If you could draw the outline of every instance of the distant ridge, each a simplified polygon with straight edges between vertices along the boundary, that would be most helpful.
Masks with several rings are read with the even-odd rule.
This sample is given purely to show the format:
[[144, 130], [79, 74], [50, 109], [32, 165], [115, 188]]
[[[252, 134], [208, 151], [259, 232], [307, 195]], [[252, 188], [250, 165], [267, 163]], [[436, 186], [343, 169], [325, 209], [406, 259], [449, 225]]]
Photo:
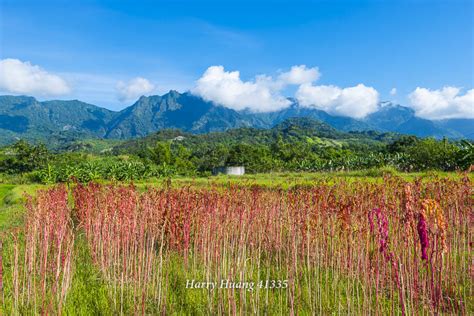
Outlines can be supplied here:
[[303, 117], [319, 120], [340, 131], [366, 131], [371, 130], [409, 134], [424, 137], [474, 138], [474, 119], [456, 119], [433, 121], [416, 117], [412, 109], [388, 102], [384, 102], [378, 111], [360, 120], [347, 117], [330, 115], [324, 111], [300, 106], [296, 100], [289, 99], [292, 103], [290, 107], [279, 111], [266, 113], [252, 113], [248, 111], [236, 111], [204, 100], [189, 93], [180, 93], [176, 91], [172, 91], [162, 96], [142, 96], [132, 105], [117, 113], [101, 107], [76, 100], [66, 101], [57, 100], [40, 102], [30, 96], [0, 96], [0, 144], [8, 144], [20, 138], [30, 140], [47, 142], [51, 138], [77, 139], [88, 138], [127, 139], [145, 136], [166, 128], [174, 128], [193, 133], [205, 133], [243, 127], [253, 127], [263, 129], [269, 129], [290, 118]]

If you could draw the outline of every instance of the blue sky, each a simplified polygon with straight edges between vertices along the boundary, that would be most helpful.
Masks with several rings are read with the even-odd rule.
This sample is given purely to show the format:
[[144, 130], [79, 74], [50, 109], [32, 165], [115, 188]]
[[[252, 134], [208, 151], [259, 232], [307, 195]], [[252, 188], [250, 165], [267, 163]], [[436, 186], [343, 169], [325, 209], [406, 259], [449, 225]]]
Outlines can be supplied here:
[[[254, 82], [255, 75], [264, 74], [275, 77], [295, 65], [318, 67], [320, 75], [316, 85], [334, 85], [342, 89], [360, 84], [376, 89], [380, 100], [394, 100], [407, 105], [413, 100], [406, 96], [419, 87], [434, 92], [447, 86], [460, 88], [459, 95], [474, 87], [473, 43], [474, 39], [473, 1], [267, 1], [46, 1], [0, 0], [0, 59], [15, 59], [40, 67], [46, 72], [59, 76], [67, 82], [68, 89], [59, 95], [36, 93], [40, 99], [60, 98], [65, 99], [76, 98], [113, 109], [119, 109], [134, 102], [130, 98], [117, 92], [118, 86], [125, 87], [138, 77], [145, 79], [153, 86], [145, 91], [152, 93], [163, 93], [170, 89], [189, 90], [210, 66], [221, 65], [228, 71], [240, 71], [240, 80]], [[287, 85], [279, 93], [292, 96], [299, 86]], [[3, 86], [3, 93], [12, 92]]]

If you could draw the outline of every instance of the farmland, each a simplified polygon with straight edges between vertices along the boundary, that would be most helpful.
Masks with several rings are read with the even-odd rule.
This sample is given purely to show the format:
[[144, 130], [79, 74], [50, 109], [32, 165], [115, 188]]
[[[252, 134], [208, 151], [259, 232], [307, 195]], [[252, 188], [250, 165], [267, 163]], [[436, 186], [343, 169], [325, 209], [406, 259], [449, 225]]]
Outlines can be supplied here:
[[116, 1], [0, 0], [0, 315], [267, 315], [359, 315], [364, 316], [407, 315], [474, 315], [474, 128], [473, 43], [474, 1], [259, 1]]
[[307, 173], [251, 175], [243, 177], [180, 178], [138, 182], [69, 183], [56, 185], [4, 185], [0, 186], [1, 226], [3, 234], [3, 294], [2, 314], [58, 313], [93, 314], [277, 314], [470, 314], [474, 311], [472, 275], [472, 179], [466, 174], [456, 173], [400, 174], [396, 172], [369, 171], [346, 173]]

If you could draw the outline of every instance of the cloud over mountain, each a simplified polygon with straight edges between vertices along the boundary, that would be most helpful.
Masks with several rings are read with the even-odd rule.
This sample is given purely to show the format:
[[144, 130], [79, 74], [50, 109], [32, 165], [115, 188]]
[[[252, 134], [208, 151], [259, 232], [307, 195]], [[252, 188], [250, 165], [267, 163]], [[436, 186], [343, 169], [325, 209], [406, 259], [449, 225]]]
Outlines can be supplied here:
[[119, 81], [117, 84], [116, 88], [118, 95], [119, 101], [129, 101], [135, 99], [140, 96], [148, 94], [154, 90], [155, 86], [148, 80], [144, 78], [140, 77], [136, 77], [127, 82]]
[[428, 119], [440, 119], [463, 118], [474, 118], [474, 89], [470, 89], [464, 94], [460, 96], [461, 88], [446, 86], [441, 89], [433, 90], [418, 87], [408, 96], [411, 103], [411, 107], [415, 110], [417, 116]]
[[373, 88], [360, 84], [354, 87], [344, 88], [333, 86], [316, 86], [312, 83], [317, 81], [321, 75], [317, 67], [309, 68], [305, 65], [294, 65], [289, 71], [280, 73], [276, 78], [266, 75], [257, 75], [254, 80], [246, 81], [241, 80], [239, 71], [225, 71], [224, 66], [212, 66], [207, 69], [201, 78], [197, 80], [192, 92], [206, 100], [237, 110], [249, 109], [254, 112], [274, 112], [288, 107], [291, 103], [283, 94], [284, 89], [291, 85], [299, 86], [296, 97], [301, 104], [308, 107], [320, 108], [330, 113], [358, 118], [363, 117], [377, 110], [378, 92]]
[[71, 90], [71, 89], [65, 80], [59, 76], [48, 72], [37, 65], [32, 65], [29, 61], [24, 62], [17, 59], [9, 59], [0, 60], [0, 91], [16, 94], [29, 94], [39, 96], [54, 96], [68, 94]]
[[[318, 67], [309, 67], [305, 65], [294, 65], [288, 70], [271, 75], [261, 74], [247, 80], [242, 79], [239, 70], [228, 71], [222, 66], [215, 65], [209, 67], [195, 83], [191, 93], [201, 97], [205, 100], [238, 111], [247, 109], [256, 113], [278, 111], [289, 107], [292, 103], [287, 97], [289, 92], [296, 90], [294, 96], [303, 107], [323, 110], [333, 115], [345, 116], [357, 119], [363, 118], [379, 109], [379, 92], [373, 87], [367, 86], [362, 83], [347, 88], [329, 84], [319, 84], [320, 72]], [[16, 59], [0, 59], [0, 93], [17, 94], [25, 94], [42, 97], [66, 95], [68, 97], [75, 97], [86, 91], [88, 96], [94, 94], [108, 98], [117, 96], [122, 103], [134, 100], [142, 95], [147, 95], [157, 91], [157, 85], [142, 77], [137, 77], [127, 81], [118, 81], [112, 76], [103, 76], [68, 73], [55, 74], [29, 62]], [[410, 106], [420, 118], [432, 120], [463, 118], [470, 119], [474, 118], [474, 89], [464, 91], [457, 87], [447, 86], [440, 89], [431, 89], [418, 87], [408, 95]], [[393, 97], [397, 96], [397, 88], [392, 88], [389, 93]], [[75, 91], [71, 92], [71, 84], [75, 87]], [[295, 89], [288, 89], [291, 85]]]
[[279, 110], [290, 105], [290, 101], [281, 95], [282, 85], [269, 76], [263, 75], [256, 76], [254, 80], [246, 81], [241, 80], [239, 71], [225, 71], [224, 66], [211, 66], [205, 72], [197, 81], [195, 86], [192, 90], [193, 93], [200, 96], [204, 99], [224, 106], [236, 110], [240, 110], [249, 109], [254, 112], [266, 112]]
[[327, 112], [331, 114], [338, 115], [347, 116], [355, 118], [362, 118], [371, 113], [377, 111], [378, 107], [379, 94], [374, 88], [359, 84], [357, 86], [345, 88], [329, 85], [321, 85], [317, 86], [307, 83], [300, 86], [296, 93], [296, 97], [302, 106], [313, 107]]

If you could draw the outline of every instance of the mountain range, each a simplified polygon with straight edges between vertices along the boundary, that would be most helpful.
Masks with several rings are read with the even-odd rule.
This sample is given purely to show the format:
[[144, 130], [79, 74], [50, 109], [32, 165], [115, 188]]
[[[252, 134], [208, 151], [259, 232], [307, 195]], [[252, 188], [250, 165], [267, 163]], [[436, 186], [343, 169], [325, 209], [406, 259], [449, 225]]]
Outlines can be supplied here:
[[53, 137], [64, 137], [70, 139], [99, 138], [112, 139], [126, 139], [146, 136], [161, 129], [174, 128], [195, 134], [226, 130], [241, 127], [250, 127], [268, 129], [292, 117], [306, 117], [321, 121], [341, 131], [365, 131], [370, 130], [408, 134], [424, 137], [474, 138], [474, 119], [427, 120], [417, 117], [412, 109], [388, 102], [382, 102], [378, 111], [359, 120], [348, 117], [330, 115], [324, 111], [299, 105], [297, 100], [289, 99], [292, 103], [290, 107], [276, 112], [260, 113], [253, 113], [247, 110], [237, 111], [206, 101], [196, 95], [171, 91], [163, 96], [142, 96], [132, 105], [118, 112], [76, 100], [64, 101], [57, 100], [40, 102], [33, 97], [25, 96], [0, 96], [0, 144], [8, 144], [20, 138], [46, 142]]

